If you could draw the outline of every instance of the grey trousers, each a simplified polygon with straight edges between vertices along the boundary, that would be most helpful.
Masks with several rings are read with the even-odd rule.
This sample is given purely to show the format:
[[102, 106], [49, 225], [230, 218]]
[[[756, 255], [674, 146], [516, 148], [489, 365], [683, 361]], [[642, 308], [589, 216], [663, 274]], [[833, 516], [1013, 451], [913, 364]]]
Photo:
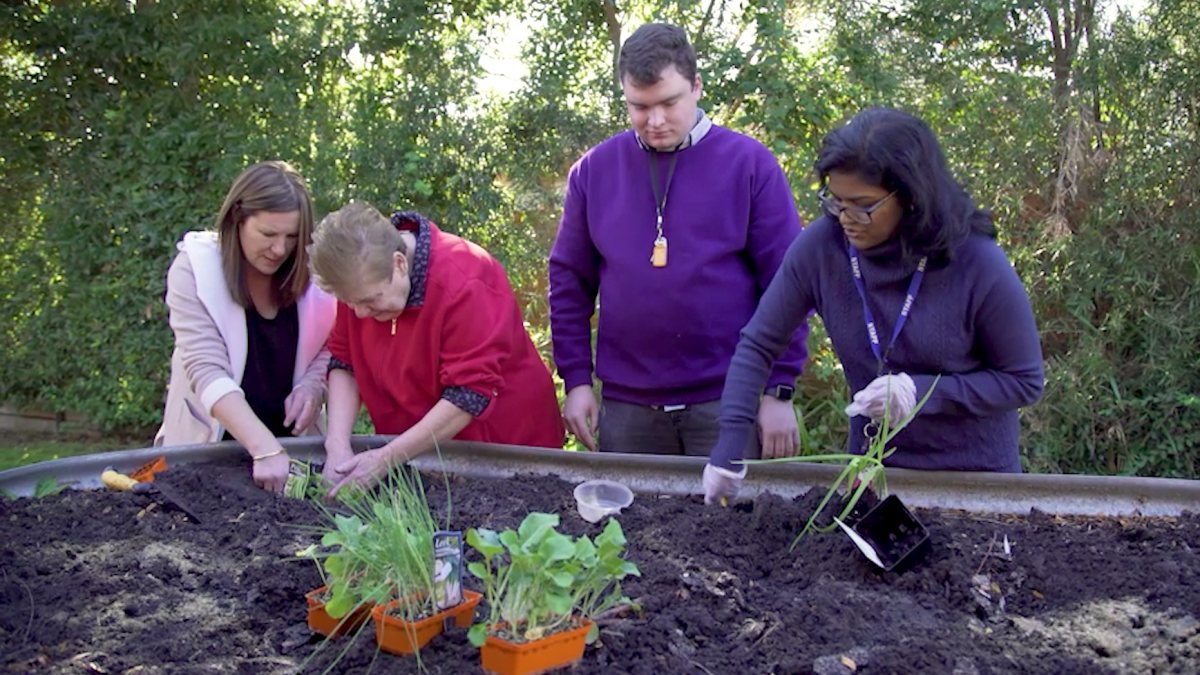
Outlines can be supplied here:
[[[665, 410], [660, 406], [647, 406], [615, 401], [603, 397], [600, 408], [598, 449], [602, 452], [617, 452], [641, 454], [683, 455], [708, 457], [719, 438], [719, 400], [693, 404], [677, 410]], [[761, 446], [756, 433], [744, 450], [743, 459], [758, 459], [761, 455]]]

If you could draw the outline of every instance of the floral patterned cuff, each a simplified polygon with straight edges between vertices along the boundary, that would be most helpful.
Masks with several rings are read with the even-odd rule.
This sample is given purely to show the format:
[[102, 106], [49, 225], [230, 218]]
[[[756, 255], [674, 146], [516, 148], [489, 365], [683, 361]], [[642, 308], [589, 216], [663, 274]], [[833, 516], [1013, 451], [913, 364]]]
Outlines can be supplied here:
[[443, 390], [441, 398], [476, 417], [482, 414], [490, 403], [491, 398], [464, 387], [448, 387]]
[[349, 373], [353, 374], [353, 367], [349, 364], [335, 357], [331, 357], [328, 365], [327, 372], [337, 369], [348, 371]]

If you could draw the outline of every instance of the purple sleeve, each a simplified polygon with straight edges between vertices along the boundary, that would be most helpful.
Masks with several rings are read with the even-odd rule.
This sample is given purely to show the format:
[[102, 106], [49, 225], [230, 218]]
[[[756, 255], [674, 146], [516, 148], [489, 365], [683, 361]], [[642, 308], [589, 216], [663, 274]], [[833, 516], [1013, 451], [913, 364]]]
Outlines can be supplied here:
[[[756, 430], [759, 397], [771, 373], [772, 365], [780, 355], [795, 348], [794, 335], [807, 336], [807, 319], [815, 307], [810, 276], [814, 273], [801, 261], [806, 240], [810, 242], [816, 237], [801, 234], [787, 250], [781, 267], [767, 289], [749, 323], [744, 327], [727, 375], [721, 400], [719, 438], [710, 456], [710, 463], [721, 468], [740, 470], [733, 462], [742, 459], [742, 451]], [[801, 355], [797, 372], [803, 364], [805, 345], [801, 341], [799, 349]]]
[[592, 385], [592, 364], [591, 319], [595, 311], [595, 304], [599, 283], [599, 254], [591, 240], [586, 213], [586, 195], [583, 187], [584, 179], [582, 175], [585, 158], [573, 167], [569, 174], [563, 214], [549, 260], [549, 299], [553, 354], [556, 367], [567, 391], [579, 385]]
[[[984, 367], [974, 372], [942, 374], [921, 413], [972, 416], [990, 416], [1031, 404], [1041, 397], [1044, 386], [1043, 359], [1038, 332], [1028, 296], [1018, 276], [1000, 247], [991, 242], [979, 260], [978, 278], [994, 281], [981, 299], [975, 322], [976, 345]], [[910, 374], [916, 386], [917, 400], [921, 400], [933, 385], [936, 374]]]
[[[765, 294], [782, 263], [790, 245], [801, 232], [802, 224], [787, 180], [779, 164], [764, 146], [757, 165], [755, 189], [751, 206], [748, 247], [755, 269], [760, 292]], [[808, 323], [800, 321], [786, 349], [776, 361], [766, 382], [767, 387], [783, 384], [794, 385], [802, 370], [807, 354]]]

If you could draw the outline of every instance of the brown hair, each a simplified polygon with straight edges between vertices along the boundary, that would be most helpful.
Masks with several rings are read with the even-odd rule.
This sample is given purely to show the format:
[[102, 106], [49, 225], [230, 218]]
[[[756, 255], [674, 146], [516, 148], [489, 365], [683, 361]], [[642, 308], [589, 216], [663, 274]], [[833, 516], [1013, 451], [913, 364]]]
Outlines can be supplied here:
[[226, 282], [232, 297], [241, 307], [249, 307], [252, 303], [246, 280], [246, 260], [240, 241], [240, 229], [247, 219], [261, 212], [284, 213], [295, 211], [300, 214], [297, 247], [274, 275], [273, 293], [278, 307], [286, 307], [295, 303], [307, 290], [310, 279], [306, 248], [311, 239], [313, 228], [313, 211], [311, 197], [303, 177], [288, 163], [280, 161], [266, 161], [250, 166], [240, 174], [227, 194], [216, 220], [216, 226]]
[[624, 42], [619, 55], [618, 76], [622, 82], [627, 74], [636, 86], [649, 86], [658, 82], [663, 70], [673, 64], [687, 81], [694, 82], [697, 74], [697, 56], [684, 29], [678, 26], [662, 23], [643, 24]]
[[362, 202], [351, 202], [341, 209], [327, 215], [317, 226], [309, 252], [310, 263], [315, 282], [320, 288], [341, 298], [350, 290], [360, 285], [390, 280], [394, 269], [393, 254], [403, 248], [403, 235], [392, 224], [390, 220], [369, 204]]

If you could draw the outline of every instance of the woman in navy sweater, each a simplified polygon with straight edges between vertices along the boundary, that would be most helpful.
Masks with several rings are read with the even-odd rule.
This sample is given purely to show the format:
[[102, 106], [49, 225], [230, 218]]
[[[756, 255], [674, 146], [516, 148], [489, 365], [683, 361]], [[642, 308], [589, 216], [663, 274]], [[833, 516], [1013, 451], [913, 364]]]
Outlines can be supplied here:
[[905, 418], [932, 387], [932, 393], [915, 418], [889, 444], [897, 449], [886, 465], [915, 469], [1020, 472], [1018, 408], [1039, 400], [1043, 390], [1043, 363], [1036, 323], [1023, 285], [995, 240], [996, 232], [990, 213], [982, 210], [951, 174], [937, 139], [924, 121], [897, 110], [872, 107], [825, 137], [815, 167], [823, 185], [818, 196], [827, 214], [807, 227], [790, 247], [782, 265], [742, 334], [723, 389], [719, 440], [703, 473], [707, 502], [735, 495], [746, 468], [737, 464], [746, 439], [753, 433], [757, 403], [772, 363], [813, 310], [821, 316], [855, 399], [846, 411], [852, 416], [847, 451], [863, 453], [870, 422], [887, 415], [893, 425]]

